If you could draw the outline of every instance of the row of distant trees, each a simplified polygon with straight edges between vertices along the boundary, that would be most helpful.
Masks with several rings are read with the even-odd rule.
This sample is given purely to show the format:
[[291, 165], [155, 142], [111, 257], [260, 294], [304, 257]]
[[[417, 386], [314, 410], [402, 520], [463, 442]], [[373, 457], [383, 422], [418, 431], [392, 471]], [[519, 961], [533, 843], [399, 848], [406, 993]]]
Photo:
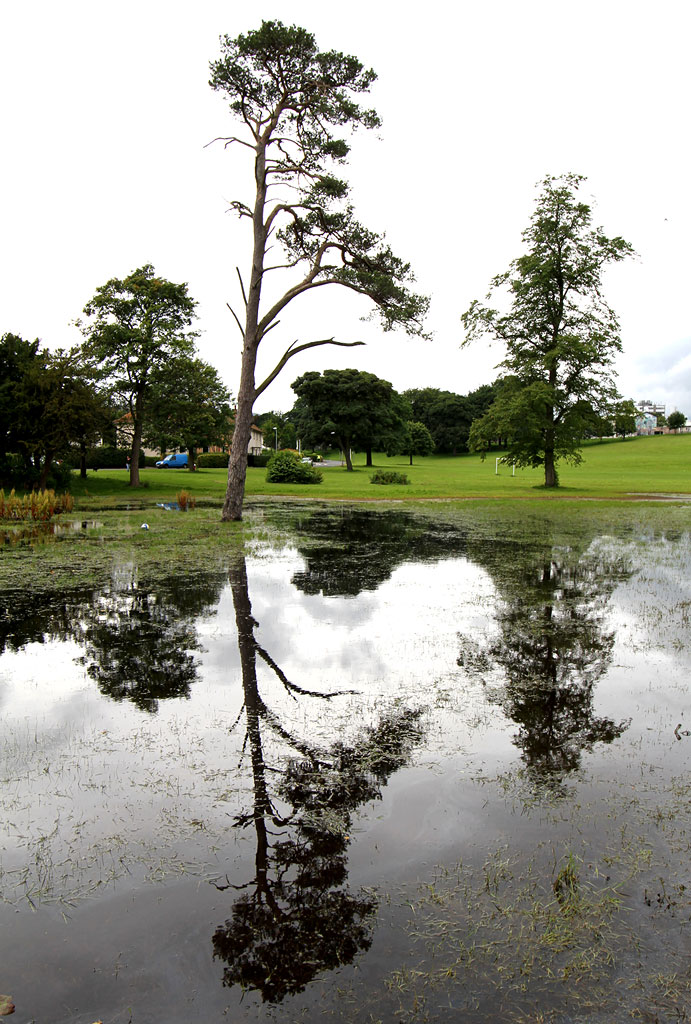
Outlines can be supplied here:
[[372, 451], [382, 451], [390, 455], [408, 455], [412, 464], [413, 456], [423, 456], [435, 452], [443, 454], [459, 454], [468, 450], [468, 440], [472, 422], [484, 413], [494, 399], [494, 385], [486, 385], [464, 396], [435, 388], [415, 389], [397, 393], [390, 383], [364, 371], [346, 369], [306, 373], [292, 383], [297, 399], [288, 413], [270, 412], [258, 416], [254, 419], [264, 432], [268, 444], [274, 439], [280, 447], [295, 448], [299, 440], [304, 449], [340, 448], [345, 453], [346, 467], [351, 469], [350, 450], [365, 451], [367, 465], [372, 465]]
[[[268, 443], [285, 448], [320, 449], [338, 447], [345, 452], [346, 466], [351, 470], [350, 449], [365, 452], [370, 466], [374, 450], [396, 455], [422, 456], [435, 452], [455, 455], [469, 451], [485, 451], [493, 447], [509, 447], [516, 439], [517, 429], [508, 416], [504, 419], [496, 413], [523, 389], [520, 380], [509, 376], [464, 395], [435, 388], [411, 389], [398, 394], [390, 383], [364, 371], [348, 369], [305, 373], [291, 385], [298, 398], [288, 413], [268, 412], [255, 417]], [[609, 408], [597, 409], [584, 399], [571, 410], [571, 428], [580, 440], [634, 434], [639, 412], [631, 399], [615, 401]], [[685, 424], [684, 413], [674, 412], [664, 424], [676, 430]], [[524, 427], [527, 432], [534, 423], [527, 409]]]
[[174, 284], [157, 276], [149, 264], [121, 280], [114, 278], [99, 288], [84, 310], [82, 345], [67, 351], [50, 352], [39, 344], [8, 333], [0, 337], [0, 479], [42, 489], [59, 473], [55, 461], [79, 454], [84, 475], [88, 449], [104, 441], [115, 444], [115, 422], [124, 422], [131, 452], [130, 485], [139, 485], [139, 452], [144, 443], [161, 452], [180, 449], [188, 450], [192, 468], [198, 448], [227, 443], [232, 426], [231, 396], [214, 368], [195, 355], [195, 332], [190, 330], [196, 303], [187, 295], [187, 286]]

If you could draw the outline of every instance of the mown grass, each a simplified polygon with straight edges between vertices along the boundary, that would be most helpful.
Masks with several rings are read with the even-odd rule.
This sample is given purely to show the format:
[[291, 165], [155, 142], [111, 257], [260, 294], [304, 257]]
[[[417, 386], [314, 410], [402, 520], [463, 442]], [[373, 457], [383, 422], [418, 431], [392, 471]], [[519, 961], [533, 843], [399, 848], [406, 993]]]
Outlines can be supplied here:
[[[323, 467], [323, 484], [309, 488], [300, 485], [267, 483], [265, 468], [248, 468], [246, 496], [297, 496], [314, 500], [407, 500], [425, 498], [461, 499], [468, 498], [603, 498], [626, 499], [635, 494], [666, 492], [691, 494], [691, 435], [668, 435], [589, 444], [583, 448], [584, 462], [579, 466], [560, 465], [560, 487], [556, 490], [545, 491], [541, 469], [517, 469], [515, 478], [506, 464], [495, 474], [496, 453], [490, 454], [484, 462], [477, 455], [418, 457], [411, 468], [406, 457], [387, 458], [384, 454], [374, 455], [375, 469], [366, 467], [364, 454], [354, 455], [354, 472], [348, 474], [343, 467]], [[151, 469], [141, 471], [142, 487], [136, 490], [128, 487], [128, 476], [125, 470], [101, 471], [89, 474], [85, 481], [74, 474], [72, 492], [82, 510], [117, 503], [136, 505], [173, 500], [182, 486], [198, 501], [220, 504], [225, 493], [226, 471], [222, 469], [206, 469], [195, 472]], [[371, 484], [370, 477], [376, 468], [406, 472], [410, 484], [378, 486]]]

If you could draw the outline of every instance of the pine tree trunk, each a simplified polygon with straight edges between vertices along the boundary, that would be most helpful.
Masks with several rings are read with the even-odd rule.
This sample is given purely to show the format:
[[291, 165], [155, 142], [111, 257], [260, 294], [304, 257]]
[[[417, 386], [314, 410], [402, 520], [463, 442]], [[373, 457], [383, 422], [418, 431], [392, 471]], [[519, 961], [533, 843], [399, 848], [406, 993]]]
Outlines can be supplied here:
[[241, 520], [247, 468], [247, 461], [255, 396], [255, 372], [258, 348], [262, 336], [258, 333], [259, 313], [264, 261], [267, 238], [264, 222], [264, 208], [266, 197], [265, 164], [266, 138], [261, 138], [257, 145], [255, 164], [255, 179], [257, 187], [253, 217], [253, 258], [250, 282], [246, 303], [246, 313], [241, 373], [235, 422], [228, 467], [228, 483], [221, 518], [223, 522]]
[[250, 440], [255, 389], [254, 374], [256, 359], [256, 346], [251, 347], [246, 344], [244, 349], [241, 376], [231, 449], [228, 466], [228, 483], [221, 518], [224, 522], [241, 520], [247, 468], [248, 449]]

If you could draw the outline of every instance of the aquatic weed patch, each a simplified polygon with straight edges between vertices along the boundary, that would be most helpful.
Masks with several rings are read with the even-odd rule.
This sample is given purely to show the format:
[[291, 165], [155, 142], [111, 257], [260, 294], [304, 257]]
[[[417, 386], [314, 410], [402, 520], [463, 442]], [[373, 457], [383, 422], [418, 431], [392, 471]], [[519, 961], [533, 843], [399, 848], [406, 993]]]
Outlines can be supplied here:
[[23, 544], [7, 543], [0, 548], [0, 590], [27, 589], [38, 591], [88, 585], [101, 585], [109, 579], [115, 565], [134, 563], [143, 577], [170, 572], [171, 565], [183, 572], [214, 566], [236, 553], [251, 534], [251, 528], [243, 524], [220, 524], [214, 511], [197, 508], [191, 509], [186, 515], [155, 508], [143, 511], [100, 512], [98, 523], [83, 529], [78, 528], [60, 537], [60, 543], [41, 543], [42, 539], [55, 539], [54, 535], [42, 537], [40, 533]]
[[482, 857], [439, 867], [410, 892], [396, 894], [402, 908], [409, 907], [405, 928], [412, 943], [408, 960], [385, 979], [388, 1011], [407, 1021], [453, 1020], [456, 1012], [473, 1012], [473, 1020], [495, 1020], [515, 1024], [538, 1020], [586, 1020], [605, 1021], [637, 1019], [687, 1020], [691, 983], [687, 973], [684, 934], [691, 919], [691, 902], [685, 870], [691, 843], [688, 779], [674, 777], [649, 782], [641, 792], [625, 781], [614, 787], [603, 779], [597, 799], [537, 799], [524, 772], [501, 778], [478, 778], [478, 782], [534, 819], [537, 841], [532, 849], [501, 844]]

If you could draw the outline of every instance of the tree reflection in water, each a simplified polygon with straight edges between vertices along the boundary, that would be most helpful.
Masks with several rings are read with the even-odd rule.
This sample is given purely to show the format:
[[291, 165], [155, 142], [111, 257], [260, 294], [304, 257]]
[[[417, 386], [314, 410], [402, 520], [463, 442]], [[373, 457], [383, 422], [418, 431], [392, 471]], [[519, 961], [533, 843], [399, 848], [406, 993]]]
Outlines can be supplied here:
[[149, 588], [139, 588], [135, 574], [111, 591], [100, 595], [82, 610], [81, 639], [85, 646], [84, 664], [103, 694], [116, 701], [129, 700], [142, 710], [155, 714], [160, 699], [189, 698], [191, 687], [198, 674], [193, 651], [200, 649], [193, 620], [217, 605], [225, 580], [224, 573], [217, 572], [168, 578]]
[[42, 643], [52, 640], [73, 640], [84, 647], [83, 663], [103, 694], [116, 701], [129, 700], [142, 710], [155, 713], [160, 699], [187, 697], [198, 674], [193, 652], [199, 649], [194, 620], [217, 605], [226, 577], [222, 572], [190, 574], [184, 578], [172, 577], [145, 584], [139, 583], [135, 569], [118, 575], [109, 590], [82, 589], [64, 593], [31, 594], [25, 591], [14, 591], [0, 597], [0, 654], [4, 649], [17, 650], [29, 643]]
[[444, 522], [411, 514], [405, 511], [389, 509], [384, 512], [371, 509], [353, 508], [308, 513], [294, 524], [294, 534], [298, 548], [305, 561], [305, 568], [293, 574], [292, 582], [302, 593], [329, 596], [355, 596], [364, 591], [375, 591], [390, 578], [395, 569], [404, 563], [443, 560], [465, 552], [466, 538], [464, 533]]
[[[359, 806], [377, 798], [391, 774], [406, 763], [413, 745], [422, 738], [421, 711], [400, 709], [385, 716], [350, 746], [337, 742], [323, 750], [289, 733], [259, 695], [257, 676], [257, 656], [265, 662], [290, 694], [329, 700], [338, 694], [307, 691], [291, 683], [256, 640], [245, 563], [242, 559], [230, 572], [241, 660], [244, 693], [245, 747], [250, 751], [254, 796], [252, 809], [237, 819], [237, 826], [254, 826], [256, 838], [255, 875], [251, 882], [238, 886], [227, 884], [218, 888], [246, 890], [233, 904], [230, 918], [213, 935], [214, 955], [225, 961], [223, 983], [258, 991], [265, 1002], [278, 1003], [287, 995], [301, 992], [319, 973], [350, 962], [370, 945], [377, 899], [364, 889], [354, 893], [347, 887], [347, 852], [352, 815]], [[268, 728], [301, 757], [289, 760], [283, 771], [267, 765], [262, 746], [262, 728]], [[268, 778], [275, 780], [271, 793]]]
[[593, 690], [611, 663], [615, 634], [605, 628], [605, 609], [615, 585], [629, 574], [620, 561], [547, 542], [536, 549], [498, 546], [469, 551], [470, 557], [479, 560], [491, 575], [502, 602], [495, 616], [498, 633], [483, 646], [466, 638], [458, 664], [484, 675], [497, 668], [503, 672], [503, 685], [489, 685], [489, 695], [519, 727], [514, 743], [521, 748], [523, 760], [534, 782], [559, 787], [565, 775], [578, 769], [583, 751], [590, 751], [596, 743], [609, 743], [621, 735], [629, 723], [595, 715]]

